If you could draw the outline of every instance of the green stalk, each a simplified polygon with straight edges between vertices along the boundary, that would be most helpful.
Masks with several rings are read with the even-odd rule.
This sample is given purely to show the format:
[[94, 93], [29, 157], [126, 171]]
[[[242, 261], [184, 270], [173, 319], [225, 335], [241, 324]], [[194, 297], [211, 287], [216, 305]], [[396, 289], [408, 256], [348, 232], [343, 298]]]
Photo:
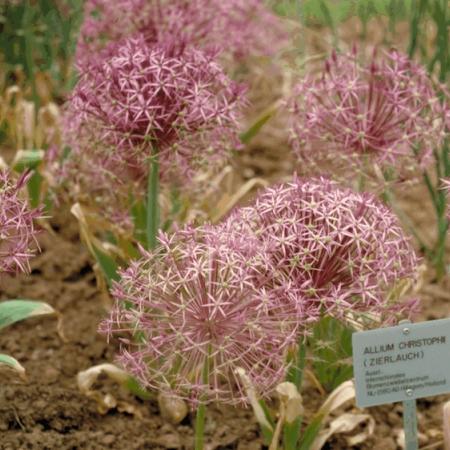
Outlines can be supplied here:
[[335, 49], [339, 49], [339, 39], [337, 34], [336, 25], [333, 17], [327, 4], [324, 0], [319, 0], [319, 5], [323, 15], [326, 23], [330, 28], [332, 32], [333, 38], [333, 48]]
[[[204, 430], [205, 426], [206, 406], [200, 398], [200, 403], [196, 413], [195, 428], [195, 450], [203, 450], [204, 446]], [[202, 383], [205, 385], [209, 383], [209, 355], [202, 370]], [[211, 353], [208, 351], [208, 355]]]
[[154, 145], [153, 148], [150, 160], [147, 193], [147, 216], [146, 227], [147, 245], [148, 249], [155, 249], [157, 241], [156, 239], [159, 227], [159, 204], [158, 200], [159, 188], [159, 161], [157, 148]]
[[[449, 224], [446, 215], [447, 198], [445, 193], [440, 188], [440, 180], [443, 178], [448, 178], [450, 174], [450, 167], [448, 157], [448, 142], [444, 142], [442, 151], [434, 151], [434, 155], [436, 167], [437, 185], [433, 185], [427, 173], [424, 174], [425, 183], [432, 199], [436, 214], [437, 220], [437, 241], [433, 253], [433, 264], [436, 270], [436, 275], [439, 280], [446, 273], [445, 256], [445, 246]], [[439, 77], [439, 81], [443, 83], [447, 80], [449, 69], [448, 34], [448, 4], [447, 0], [438, 0], [428, 3], [428, 10], [437, 28], [437, 49], [429, 65], [430, 73], [433, 69], [437, 61], [440, 66]], [[440, 97], [444, 96], [442, 91]]]
[[417, 48], [418, 43], [419, 29], [421, 18], [423, 17], [426, 4], [424, 0], [414, 0], [412, 6], [412, 16], [410, 24], [411, 33], [410, 31], [410, 41], [408, 51], [409, 58], [412, 58]]
[[439, 281], [446, 273], [445, 254], [445, 248], [446, 238], [448, 227], [448, 220], [444, 217], [440, 219], [438, 227], [438, 237], [437, 246], [435, 254], [434, 263], [436, 271], [436, 276]]
[[24, 35], [23, 37], [24, 41], [24, 45], [25, 71], [29, 81], [31, 83], [33, 100], [37, 108], [39, 105], [39, 99], [36, 86], [34, 74], [33, 48], [34, 46], [34, 38], [32, 29], [33, 25], [33, 14], [32, 7], [29, 0], [25, 1], [22, 23], [22, 27]]
[[204, 403], [201, 403], [197, 409], [195, 425], [195, 450], [203, 450], [204, 446], [204, 428], [205, 424], [206, 406]]
[[[302, 337], [299, 341], [297, 353], [295, 356], [287, 376], [287, 381], [292, 382], [297, 388], [300, 391], [303, 379], [303, 375], [306, 359], [306, 345], [304, 340]], [[300, 430], [302, 422], [302, 416], [293, 421], [295, 422], [285, 424], [283, 430], [283, 445], [284, 450], [296, 450], [300, 437]]]
[[306, 346], [303, 337], [299, 341], [298, 346], [297, 353], [294, 357], [292, 364], [287, 374], [286, 381], [292, 382], [299, 390], [301, 386], [303, 379], [303, 373], [305, 365], [306, 359]]
[[[437, 48], [434, 59], [439, 62], [440, 66], [439, 77], [439, 82], [445, 83], [448, 75], [449, 63], [448, 38], [448, 4], [447, 0], [437, 0], [433, 3], [429, 4], [433, 18], [437, 28]], [[433, 5], [435, 9], [432, 9]]]

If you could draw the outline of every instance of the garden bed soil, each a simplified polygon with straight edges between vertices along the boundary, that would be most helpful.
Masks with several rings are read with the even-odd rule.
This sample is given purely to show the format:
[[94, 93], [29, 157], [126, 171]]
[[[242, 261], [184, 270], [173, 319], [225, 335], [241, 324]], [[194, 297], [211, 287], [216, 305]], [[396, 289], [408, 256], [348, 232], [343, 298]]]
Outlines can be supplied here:
[[[15, 356], [26, 368], [28, 379], [24, 382], [6, 370], [0, 371], [0, 450], [75, 450], [114, 449], [123, 450], [191, 448], [193, 440], [192, 417], [188, 416], [181, 424], [174, 426], [161, 418], [156, 400], [142, 401], [133, 397], [117, 385], [101, 379], [98, 386], [129, 406], [133, 413], [114, 408], [104, 415], [100, 413], [95, 401], [79, 392], [76, 383], [77, 373], [94, 365], [113, 361], [114, 350], [97, 331], [98, 324], [106, 312], [102, 295], [98, 290], [89, 255], [80, 242], [76, 225], [67, 210], [51, 221], [53, 232], [44, 231], [40, 237], [42, 252], [32, 260], [32, 272], [30, 276], [9, 277], [2, 280], [2, 298], [28, 298], [45, 300], [61, 313], [65, 340], [57, 333], [57, 322], [54, 317], [34, 318], [7, 328], [0, 336], [0, 349], [4, 352]], [[206, 429], [207, 449], [263, 449], [257, 426], [250, 410], [219, 407], [209, 409]], [[376, 420], [375, 434], [355, 449], [387, 450], [400, 448], [396, 442], [402, 426], [401, 405], [390, 405], [367, 410]], [[419, 400], [419, 426], [423, 448], [442, 449], [442, 406], [449, 396]], [[449, 282], [434, 283], [431, 276], [422, 288], [423, 310], [419, 319], [435, 319], [450, 316]], [[424, 232], [431, 232], [429, 210], [417, 207], [421, 192], [410, 192], [404, 203], [406, 210], [415, 211], [415, 219]], [[305, 389], [304, 401], [309, 416], [324, 399], [312, 384]], [[330, 440], [325, 449], [342, 450], [348, 447], [342, 435]], [[346, 411], [357, 411], [351, 404]]]

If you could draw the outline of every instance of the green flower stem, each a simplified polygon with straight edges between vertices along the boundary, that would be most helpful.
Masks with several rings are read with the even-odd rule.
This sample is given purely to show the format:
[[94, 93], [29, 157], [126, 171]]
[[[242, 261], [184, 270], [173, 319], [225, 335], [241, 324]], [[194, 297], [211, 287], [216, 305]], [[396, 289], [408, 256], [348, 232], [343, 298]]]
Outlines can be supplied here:
[[[303, 375], [306, 359], [306, 344], [303, 337], [299, 340], [297, 353], [293, 359], [290, 369], [287, 375], [287, 381], [292, 382], [297, 388], [300, 391], [303, 379]], [[299, 417], [291, 423], [285, 423], [283, 431], [283, 446], [284, 450], [296, 450], [300, 437], [300, 431], [303, 418]]]
[[204, 403], [201, 403], [197, 409], [195, 425], [195, 450], [203, 450], [204, 446], [204, 428], [205, 424], [206, 406]]
[[25, 71], [29, 81], [31, 83], [33, 100], [37, 108], [39, 105], [39, 98], [37, 91], [35, 80], [34, 71], [34, 64], [33, 53], [34, 47], [33, 24], [33, 13], [32, 6], [29, 0], [25, 1], [22, 23], [22, 27], [24, 35], [23, 37], [24, 49], [24, 59]]
[[298, 344], [297, 352], [292, 360], [292, 364], [287, 374], [286, 381], [292, 382], [300, 391], [303, 379], [303, 373], [305, 365], [306, 359], [306, 344], [303, 337], [301, 337]]
[[[195, 430], [195, 450], [203, 450], [204, 446], [204, 430], [205, 426], [206, 406], [200, 398], [200, 403], [196, 413]], [[203, 368], [202, 375], [202, 383], [205, 385], [209, 383], [209, 356]], [[208, 350], [208, 354], [210, 353]]]
[[411, 60], [418, 46], [419, 40], [419, 31], [421, 20], [424, 16], [426, 4], [426, 0], [413, 0], [412, 7], [412, 15], [410, 23], [410, 39], [408, 51], [408, 55]]
[[156, 240], [159, 227], [159, 204], [158, 200], [159, 188], [159, 164], [158, 151], [156, 147], [153, 147], [152, 154], [150, 159], [147, 194], [147, 216], [146, 227], [147, 245], [148, 249], [154, 249], [156, 246], [157, 240]]

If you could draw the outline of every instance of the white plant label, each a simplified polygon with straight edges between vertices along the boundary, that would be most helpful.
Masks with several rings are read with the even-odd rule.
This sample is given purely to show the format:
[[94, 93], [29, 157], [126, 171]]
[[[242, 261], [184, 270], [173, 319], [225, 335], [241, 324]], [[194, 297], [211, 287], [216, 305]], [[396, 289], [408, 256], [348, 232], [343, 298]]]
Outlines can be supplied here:
[[356, 390], [356, 402], [359, 407], [363, 407], [379, 405], [437, 395], [450, 392], [450, 319], [443, 319], [414, 324], [407, 323], [392, 327], [354, 333], [352, 337], [354, 374]]

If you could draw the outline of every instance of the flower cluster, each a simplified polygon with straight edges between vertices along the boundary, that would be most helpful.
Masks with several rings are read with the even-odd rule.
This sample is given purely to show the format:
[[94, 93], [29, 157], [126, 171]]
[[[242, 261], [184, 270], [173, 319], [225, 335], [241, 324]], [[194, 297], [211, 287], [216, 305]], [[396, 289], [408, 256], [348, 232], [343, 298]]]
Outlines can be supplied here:
[[388, 322], [396, 320], [392, 312], [400, 312], [413, 306], [409, 303], [388, 302], [389, 295], [401, 280], [414, 279], [417, 266], [417, 260], [413, 249], [393, 213], [370, 194], [362, 194], [338, 187], [335, 183], [321, 178], [303, 182], [296, 177], [293, 182], [268, 189], [258, 197], [254, 205], [235, 211], [224, 225], [225, 230], [236, 228], [252, 233], [265, 243], [269, 259], [269, 266], [274, 268], [271, 279], [275, 285], [290, 287], [283, 291], [291, 293], [286, 302], [294, 300], [309, 317], [318, 317], [324, 314], [343, 319], [354, 317]]
[[308, 163], [322, 170], [329, 168], [334, 172], [340, 164], [348, 176], [349, 168], [370, 172], [373, 164], [386, 168], [393, 167], [400, 179], [411, 177], [428, 161], [433, 149], [440, 145], [444, 137], [449, 109], [437, 97], [433, 84], [425, 69], [410, 60], [404, 55], [395, 51], [385, 54], [379, 61], [374, 53], [372, 61], [367, 65], [360, 63], [354, 50], [351, 54], [339, 54], [333, 53], [320, 77], [307, 76], [296, 86], [294, 98], [290, 102], [292, 117], [292, 142], [297, 155], [303, 163]]
[[[76, 183], [83, 193], [99, 199], [99, 204], [117, 207], [117, 196], [124, 192], [126, 198], [131, 190], [139, 194], [148, 174], [148, 159], [157, 150], [162, 181], [184, 184], [201, 166], [220, 166], [229, 157], [229, 150], [239, 147], [237, 128], [237, 116], [240, 108], [244, 103], [242, 86], [229, 80], [214, 60], [215, 54], [188, 48], [180, 50], [169, 44], [162, 46], [149, 46], [143, 36], [111, 44], [111, 58], [101, 61], [84, 72], [67, 105], [63, 121], [65, 142], [72, 150], [58, 174], [66, 174], [71, 184]], [[118, 189], [110, 190], [112, 180]], [[89, 181], [92, 176], [98, 181], [94, 184]]]
[[[216, 140], [219, 135], [224, 141], [233, 138], [237, 144], [236, 127], [236, 108], [239, 104], [242, 92], [241, 86], [228, 79], [214, 60], [214, 55], [187, 48], [180, 54], [168, 46], [150, 48], [141, 37], [129, 39], [117, 46], [111, 59], [84, 74], [74, 91], [71, 101], [71, 113], [80, 120], [82, 126], [91, 128], [94, 142], [104, 142], [118, 149], [113, 156], [138, 169], [150, 155], [152, 145], [159, 150], [163, 170], [175, 165], [185, 168], [198, 159], [197, 151], [209, 161], [223, 150], [223, 143]], [[205, 148], [210, 148], [211, 154], [205, 155]]]
[[121, 280], [112, 291], [117, 302], [109, 318], [100, 328], [109, 335], [131, 333], [131, 339], [123, 339], [119, 362], [144, 385], [188, 399], [194, 403], [214, 401], [237, 403], [245, 401], [245, 391], [235, 370], [243, 368], [260, 394], [267, 395], [283, 377], [286, 367], [285, 358], [288, 347], [296, 342], [299, 319], [291, 306], [282, 303], [276, 290], [267, 291], [262, 280], [268, 269], [264, 253], [260, 251], [257, 242], [237, 236], [228, 236], [210, 227], [193, 229], [188, 227], [170, 235], [160, 234], [160, 249], [154, 254], [144, 253], [142, 259], [131, 263], [130, 267], [121, 273]]
[[29, 259], [34, 253], [33, 247], [37, 247], [36, 236], [37, 231], [34, 227], [33, 221], [41, 217], [41, 211], [38, 209], [30, 209], [26, 201], [19, 197], [20, 190], [24, 187], [28, 178], [26, 174], [21, 176], [16, 182], [11, 179], [11, 174], [4, 169], [0, 173], [0, 273], [11, 272], [27, 272], [29, 269]]
[[176, 43], [178, 47], [191, 46], [205, 50], [220, 48], [225, 56], [239, 59], [251, 55], [267, 55], [278, 49], [286, 39], [280, 21], [264, 4], [263, 0], [174, 0], [170, 1], [154, 0], [119, 0], [112, 2], [105, 0], [87, 0], [85, 4], [85, 19], [81, 29], [77, 50], [76, 59], [78, 66], [83, 67], [92, 63], [101, 55], [108, 56], [108, 43], [115, 42], [141, 34], [149, 45], [170, 43]]
[[391, 323], [398, 313], [414, 313], [414, 302], [405, 302], [394, 292], [404, 287], [400, 282], [414, 279], [417, 263], [414, 252], [392, 213], [369, 194], [356, 194], [322, 178], [304, 182], [297, 178], [291, 183], [268, 189], [259, 196], [254, 205], [236, 210], [226, 222], [217, 226], [187, 227], [170, 235], [160, 234], [160, 248], [154, 254], [146, 253], [121, 274], [121, 279], [114, 287], [115, 306], [108, 320], [103, 323], [102, 330], [109, 335], [123, 335], [119, 362], [143, 384], [197, 402], [221, 400], [235, 403], [246, 400], [241, 382], [236, 376], [237, 369], [243, 368], [256, 388], [266, 395], [281, 380], [286, 369], [286, 351], [321, 317], [328, 315], [347, 321]]

